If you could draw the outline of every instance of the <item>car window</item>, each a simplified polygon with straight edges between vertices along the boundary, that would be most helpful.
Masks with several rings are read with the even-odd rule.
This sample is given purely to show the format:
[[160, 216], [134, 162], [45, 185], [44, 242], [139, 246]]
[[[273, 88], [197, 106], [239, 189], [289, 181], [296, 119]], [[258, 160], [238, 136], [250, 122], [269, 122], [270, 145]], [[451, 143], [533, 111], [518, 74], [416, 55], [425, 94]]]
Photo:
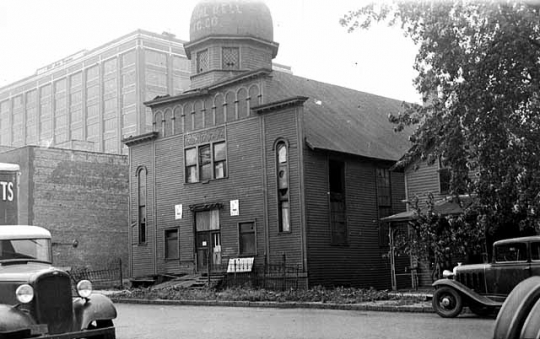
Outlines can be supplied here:
[[49, 239], [16, 239], [12, 240], [0, 240], [0, 260], [25, 259], [33, 259], [41, 261], [50, 262], [51, 260], [49, 248], [50, 248], [50, 243]]
[[525, 243], [512, 243], [508, 244], [498, 245], [495, 250], [495, 262], [512, 262], [527, 261], [527, 247]]
[[532, 242], [531, 245], [531, 259], [537, 261], [535, 260], [540, 260], [540, 242]]

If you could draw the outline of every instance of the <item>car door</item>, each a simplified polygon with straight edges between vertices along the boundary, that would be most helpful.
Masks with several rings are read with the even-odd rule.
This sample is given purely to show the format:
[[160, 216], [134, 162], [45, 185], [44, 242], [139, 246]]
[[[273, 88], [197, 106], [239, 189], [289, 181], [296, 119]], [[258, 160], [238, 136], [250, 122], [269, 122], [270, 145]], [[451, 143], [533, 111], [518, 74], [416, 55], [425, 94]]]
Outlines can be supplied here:
[[530, 244], [531, 259], [530, 272], [531, 276], [535, 275], [536, 276], [540, 276], [540, 240], [536, 241], [532, 241]]
[[517, 242], [513, 243], [507, 243], [499, 245], [495, 248], [494, 262], [492, 266], [493, 282], [492, 286], [494, 295], [499, 295], [504, 296], [509, 294], [516, 285], [530, 276], [531, 267], [528, 257], [528, 247], [526, 242]]

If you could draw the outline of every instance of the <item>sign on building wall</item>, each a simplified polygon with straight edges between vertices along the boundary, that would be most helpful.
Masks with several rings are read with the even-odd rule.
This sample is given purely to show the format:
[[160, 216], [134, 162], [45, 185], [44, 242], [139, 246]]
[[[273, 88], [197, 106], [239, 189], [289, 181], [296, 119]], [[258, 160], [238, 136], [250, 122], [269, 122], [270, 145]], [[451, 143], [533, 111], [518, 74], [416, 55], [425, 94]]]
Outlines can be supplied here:
[[239, 214], [239, 200], [231, 200], [230, 203], [230, 215], [233, 216], [238, 216]]
[[182, 204], [178, 204], [180, 205], [175, 205], [175, 220], [183, 219], [182, 218]]

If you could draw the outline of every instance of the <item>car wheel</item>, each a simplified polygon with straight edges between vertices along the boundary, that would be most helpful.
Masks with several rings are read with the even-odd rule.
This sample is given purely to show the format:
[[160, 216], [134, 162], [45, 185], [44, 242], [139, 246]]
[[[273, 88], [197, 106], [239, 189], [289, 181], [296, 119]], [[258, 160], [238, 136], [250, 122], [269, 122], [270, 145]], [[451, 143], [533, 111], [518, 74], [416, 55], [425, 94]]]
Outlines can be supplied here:
[[438, 288], [433, 295], [432, 304], [433, 308], [437, 314], [444, 318], [452, 318], [458, 316], [461, 312], [463, 307], [463, 303], [461, 295], [453, 288], [444, 286]]
[[[88, 328], [93, 329], [97, 329], [101, 328], [112, 327], [113, 325], [113, 321], [111, 320], [98, 320]], [[110, 333], [99, 336], [98, 336], [92, 338], [101, 339], [116, 339], [115, 333]]]

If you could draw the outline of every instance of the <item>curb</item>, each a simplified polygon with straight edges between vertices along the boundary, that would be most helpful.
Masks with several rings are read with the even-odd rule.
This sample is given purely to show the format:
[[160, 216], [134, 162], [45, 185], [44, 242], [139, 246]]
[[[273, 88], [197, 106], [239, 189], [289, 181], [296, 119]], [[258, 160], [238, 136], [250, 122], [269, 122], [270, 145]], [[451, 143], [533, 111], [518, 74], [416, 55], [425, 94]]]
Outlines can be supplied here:
[[301, 302], [261, 302], [239, 301], [215, 301], [193, 300], [168, 300], [158, 299], [154, 300], [138, 299], [116, 298], [112, 297], [111, 299], [114, 303], [137, 304], [165, 305], [188, 306], [210, 306], [233, 307], [277, 308], [286, 309], [295, 308], [318, 309], [346, 310], [363, 311], [401, 312], [416, 313], [434, 313], [433, 309], [429, 306], [416, 306], [378, 305], [374, 303], [350, 304], [339, 304], [316, 302], [311, 303]]

